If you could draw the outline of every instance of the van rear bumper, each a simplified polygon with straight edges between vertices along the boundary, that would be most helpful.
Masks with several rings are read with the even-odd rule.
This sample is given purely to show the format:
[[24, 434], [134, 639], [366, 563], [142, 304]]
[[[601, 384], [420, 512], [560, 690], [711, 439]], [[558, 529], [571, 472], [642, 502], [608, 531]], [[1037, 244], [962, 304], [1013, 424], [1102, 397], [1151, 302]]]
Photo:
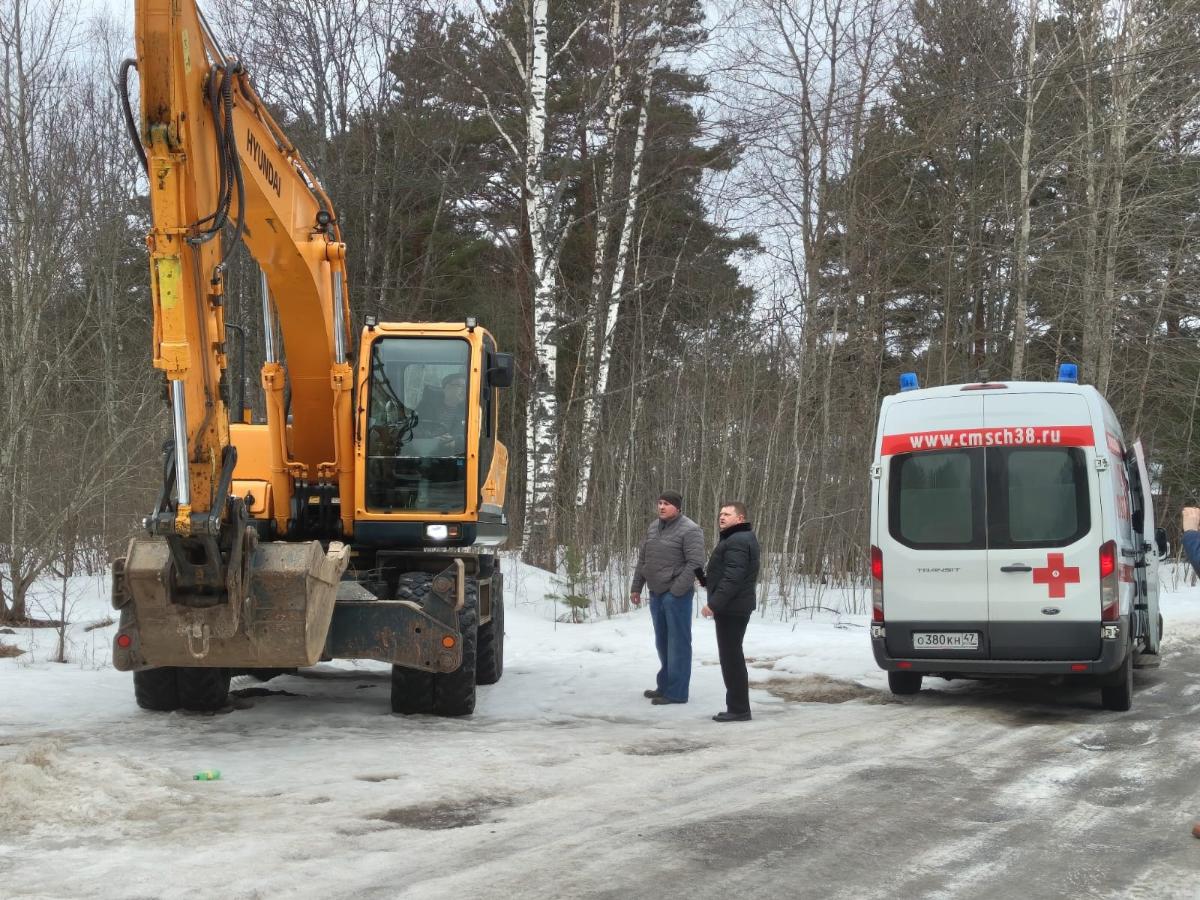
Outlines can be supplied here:
[[[1089, 659], [995, 659], [982, 656], [978, 653], [957, 656], [952, 650], [935, 656], [890, 656], [885, 635], [878, 634], [879, 624], [872, 625], [872, 647], [876, 662], [885, 671], [901, 670], [922, 673], [939, 673], [973, 675], [1102, 675], [1112, 673], [1118, 669], [1131, 648], [1129, 617], [1123, 617], [1114, 624], [1118, 629], [1118, 637], [1099, 639], [1099, 656]], [[881, 624], [886, 631], [887, 622]]]

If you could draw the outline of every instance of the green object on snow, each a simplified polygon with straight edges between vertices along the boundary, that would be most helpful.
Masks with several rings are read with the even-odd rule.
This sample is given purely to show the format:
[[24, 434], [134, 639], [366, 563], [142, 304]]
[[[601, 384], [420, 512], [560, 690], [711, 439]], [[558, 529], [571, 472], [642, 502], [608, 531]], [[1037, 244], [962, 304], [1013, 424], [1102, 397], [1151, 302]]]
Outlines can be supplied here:
[[212, 781], [219, 780], [221, 776], [220, 771], [215, 769], [198, 772], [193, 776], [193, 780], [198, 781]]

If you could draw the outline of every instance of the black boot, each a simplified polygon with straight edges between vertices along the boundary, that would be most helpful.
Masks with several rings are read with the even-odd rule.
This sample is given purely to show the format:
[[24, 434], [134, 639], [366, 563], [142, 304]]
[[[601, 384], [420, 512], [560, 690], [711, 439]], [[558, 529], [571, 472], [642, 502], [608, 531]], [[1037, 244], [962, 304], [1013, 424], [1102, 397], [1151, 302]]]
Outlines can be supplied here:
[[752, 717], [750, 712], [737, 713], [725, 711], [717, 714], [712, 717], [713, 720], [719, 722], [737, 722], [750, 721]]

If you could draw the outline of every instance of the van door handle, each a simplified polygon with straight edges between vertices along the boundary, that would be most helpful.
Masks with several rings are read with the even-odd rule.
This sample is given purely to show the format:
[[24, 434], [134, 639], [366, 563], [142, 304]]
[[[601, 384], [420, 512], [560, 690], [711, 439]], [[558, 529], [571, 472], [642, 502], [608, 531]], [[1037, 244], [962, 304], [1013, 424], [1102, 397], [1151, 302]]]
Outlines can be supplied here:
[[1024, 564], [1013, 564], [1000, 567], [1002, 572], [1032, 572], [1032, 567]]

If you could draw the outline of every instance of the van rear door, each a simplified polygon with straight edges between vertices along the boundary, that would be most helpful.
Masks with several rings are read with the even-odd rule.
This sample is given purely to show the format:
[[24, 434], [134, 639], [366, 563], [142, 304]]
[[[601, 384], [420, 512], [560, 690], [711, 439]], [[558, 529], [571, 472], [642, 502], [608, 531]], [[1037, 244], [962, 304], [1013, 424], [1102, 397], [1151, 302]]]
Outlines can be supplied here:
[[1137, 479], [1129, 479], [1136, 484], [1135, 509], [1140, 509], [1141, 515], [1144, 566], [1138, 574], [1140, 603], [1145, 605], [1145, 648], [1147, 653], [1156, 654], [1160, 651], [1161, 633], [1159, 606], [1159, 575], [1160, 561], [1157, 548], [1156, 533], [1157, 526], [1153, 504], [1153, 488], [1142, 444], [1139, 440], [1134, 443], [1133, 449], [1136, 461]]
[[1087, 400], [1080, 395], [1045, 393], [1024, 394], [990, 393], [984, 398], [988, 536], [987, 564], [990, 656], [996, 660], [1095, 659], [1100, 653], [1100, 584], [1099, 561], [1102, 515], [1095, 467], [1094, 432]]
[[974, 395], [895, 403], [885, 415], [881, 452], [881, 482], [875, 520], [882, 524], [875, 538], [883, 556], [883, 597], [888, 653], [897, 657], [984, 656], [987, 619], [987, 559], [984, 506], [984, 450], [973, 442], [983, 423], [982, 397]]

